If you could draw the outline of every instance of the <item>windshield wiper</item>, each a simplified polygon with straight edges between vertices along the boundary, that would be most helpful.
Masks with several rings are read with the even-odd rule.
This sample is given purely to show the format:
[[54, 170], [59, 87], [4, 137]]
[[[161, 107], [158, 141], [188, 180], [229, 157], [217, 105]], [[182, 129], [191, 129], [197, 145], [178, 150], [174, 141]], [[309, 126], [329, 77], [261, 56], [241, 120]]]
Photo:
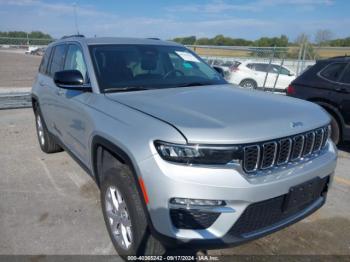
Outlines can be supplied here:
[[150, 88], [146, 88], [141, 86], [128, 86], [126, 87], [122, 87], [108, 88], [104, 89], [104, 93], [123, 92], [135, 91], [150, 90]]
[[179, 87], [187, 87], [196, 86], [200, 86], [211, 85], [211, 83], [195, 82], [190, 82], [192, 83], [187, 83], [176, 86]]

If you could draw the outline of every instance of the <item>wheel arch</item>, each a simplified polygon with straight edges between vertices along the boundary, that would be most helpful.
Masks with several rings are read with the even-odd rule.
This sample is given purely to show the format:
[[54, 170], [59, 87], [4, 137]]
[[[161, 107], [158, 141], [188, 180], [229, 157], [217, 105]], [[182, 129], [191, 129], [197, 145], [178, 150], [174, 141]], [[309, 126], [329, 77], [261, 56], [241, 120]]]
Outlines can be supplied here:
[[103, 151], [106, 151], [122, 163], [128, 165], [134, 178], [135, 184], [136, 187], [141, 199], [143, 208], [145, 212], [149, 225], [151, 232], [158, 237], [159, 233], [155, 229], [151, 220], [144, 194], [145, 188], [142, 188], [140, 184], [142, 180], [139, 179], [135, 166], [130, 156], [120, 147], [114, 143], [103, 137], [99, 135], [95, 135], [92, 140], [91, 154], [92, 166], [91, 164], [92, 169], [92, 173], [99, 188], [102, 181], [98, 171], [102, 164], [101, 161], [103, 157]]
[[319, 105], [335, 118], [338, 122], [340, 126], [340, 138], [343, 139], [344, 129], [345, 123], [343, 118], [341, 114], [335, 105], [330, 101], [326, 99], [314, 98], [310, 98], [312, 99], [308, 99], [308, 101], [313, 102]]
[[103, 163], [104, 151], [106, 151], [117, 160], [121, 163], [127, 165], [132, 171], [137, 182], [137, 175], [136, 170], [132, 161], [128, 154], [122, 149], [114, 143], [103, 137], [99, 135], [93, 136], [91, 147], [91, 156], [92, 170], [97, 182], [98, 187], [104, 178], [98, 173]]
[[36, 95], [32, 94], [31, 96], [32, 108], [34, 112], [35, 112], [37, 108], [39, 105], [38, 97]]

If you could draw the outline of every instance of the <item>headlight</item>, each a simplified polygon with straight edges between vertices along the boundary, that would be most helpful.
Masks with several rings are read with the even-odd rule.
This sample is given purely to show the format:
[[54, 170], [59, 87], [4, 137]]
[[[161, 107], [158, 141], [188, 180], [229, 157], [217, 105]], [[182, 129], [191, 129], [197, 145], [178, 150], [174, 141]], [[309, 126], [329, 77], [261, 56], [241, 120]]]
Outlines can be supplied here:
[[238, 162], [242, 157], [242, 151], [241, 147], [237, 146], [224, 146], [222, 147], [218, 146], [196, 145], [186, 145], [174, 144], [161, 141], [155, 141], [154, 144], [160, 156], [165, 160], [172, 162], [187, 164], [218, 165], [223, 165], [227, 164], [231, 162]]

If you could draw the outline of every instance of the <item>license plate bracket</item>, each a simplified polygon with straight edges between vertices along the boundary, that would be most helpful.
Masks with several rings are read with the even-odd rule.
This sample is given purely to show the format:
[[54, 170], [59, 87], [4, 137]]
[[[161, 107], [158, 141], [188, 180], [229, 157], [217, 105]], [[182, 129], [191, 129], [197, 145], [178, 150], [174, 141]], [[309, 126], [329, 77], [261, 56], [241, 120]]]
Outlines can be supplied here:
[[282, 208], [284, 212], [289, 212], [290, 210], [294, 210], [304, 206], [305, 205], [320, 197], [322, 189], [321, 190], [322, 183], [323, 185], [321, 178], [317, 177], [313, 179], [305, 182], [301, 184], [291, 187], [288, 194], [286, 196], [283, 203], [283, 207]]

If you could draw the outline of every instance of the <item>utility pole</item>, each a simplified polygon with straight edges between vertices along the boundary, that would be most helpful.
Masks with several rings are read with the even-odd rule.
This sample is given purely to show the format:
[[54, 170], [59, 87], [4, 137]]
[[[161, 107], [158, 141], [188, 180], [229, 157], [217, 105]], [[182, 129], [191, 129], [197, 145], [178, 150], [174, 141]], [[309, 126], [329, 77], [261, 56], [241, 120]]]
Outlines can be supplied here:
[[74, 19], [75, 23], [76, 31], [78, 35], [80, 34], [79, 31], [77, 17], [77, 13], [76, 11], [77, 5], [74, 1], [73, 5]]

